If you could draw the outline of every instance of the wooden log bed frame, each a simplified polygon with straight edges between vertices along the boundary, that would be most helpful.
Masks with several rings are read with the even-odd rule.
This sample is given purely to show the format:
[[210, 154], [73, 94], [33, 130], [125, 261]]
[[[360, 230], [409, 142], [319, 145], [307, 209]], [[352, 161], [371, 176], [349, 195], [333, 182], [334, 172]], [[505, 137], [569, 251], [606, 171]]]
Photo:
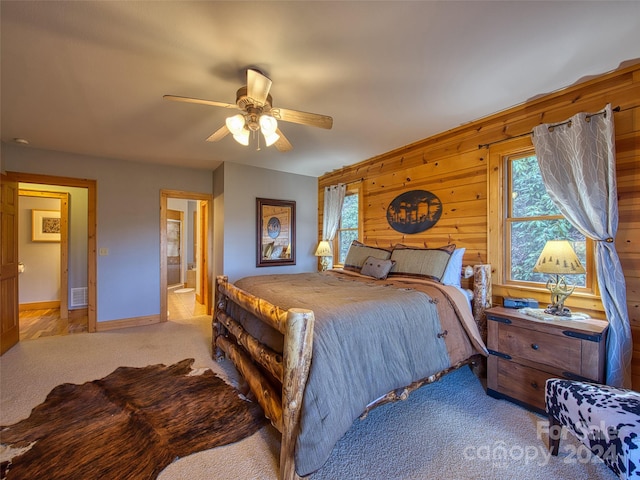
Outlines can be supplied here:
[[[296, 308], [285, 310], [245, 291], [230, 283], [227, 276], [217, 276], [216, 301], [212, 324], [212, 352], [215, 359], [220, 360], [225, 357], [232, 361], [271, 423], [282, 435], [281, 443], [279, 480], [297, 480], [303, 478], [298, 475], [295, 468], [294, 450], [299, 427], [304, 390], [311, 366], [314, 325], [314, 311]], [[283, 335], [283, 353], [277, 352], [250, 335], [238, 322], [226, 313], [226, 306], [229, 301], [234, 303]], [[491, 270], [489, 265], [475, 265], [474, 270], [474, 298], [472, 302], [473, 314], [482, 336], [486, 338], [486, 318], [483, 310], [491, 306]], [[387, 403], [406, 399], [411, 391], [438, 380], [447, 373], [468, 364], [476, 364], [482, 355], [477, 355], [454, 365], [443, 371], [386, 394], [369, 405], [359, 418], [364, 418], [373, 408]]]

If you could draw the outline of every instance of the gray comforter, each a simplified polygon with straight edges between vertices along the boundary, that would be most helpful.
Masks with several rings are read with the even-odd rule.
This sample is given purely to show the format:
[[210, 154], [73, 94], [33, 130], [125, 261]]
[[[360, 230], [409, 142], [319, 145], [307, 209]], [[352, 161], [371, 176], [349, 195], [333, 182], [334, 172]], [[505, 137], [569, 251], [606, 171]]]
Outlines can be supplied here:
[[439, 372], [477, 353], [486, 351], [464, 298], [445, 288], [423, 281], [378, 281], [351, 274], [326, 272], [306, 274], [271, 275], [244, 278], [234, 283], [238, 287], [285, 309], [295, 307], [313, 309], [315, 317], [312, 363], [304, 396], [302, 414], [295, 455], [297, 474], [304, 476], [320, 468], [328, 458], [335, 444], [370, 403], [387, 393]]

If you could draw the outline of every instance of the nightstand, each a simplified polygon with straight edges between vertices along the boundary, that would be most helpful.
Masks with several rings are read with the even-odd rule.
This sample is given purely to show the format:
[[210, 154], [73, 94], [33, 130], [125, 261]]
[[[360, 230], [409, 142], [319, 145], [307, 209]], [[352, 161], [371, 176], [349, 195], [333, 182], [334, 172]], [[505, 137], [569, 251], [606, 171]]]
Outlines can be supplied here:
[[604, 383], [604, 375], [606, 334], [608, 323], [600, 319], [572, 320], [559, 317], [548, 320], [542, 320], [521, 313], [516, 309], [496, 307], [486, 310], [488, 336], [487, 345], [490, 353], [487, 366], [487, 394], [495, 398], [503, 398], [540, 413], [545, 413], [545, 383], [548, 378], [563, 378]]

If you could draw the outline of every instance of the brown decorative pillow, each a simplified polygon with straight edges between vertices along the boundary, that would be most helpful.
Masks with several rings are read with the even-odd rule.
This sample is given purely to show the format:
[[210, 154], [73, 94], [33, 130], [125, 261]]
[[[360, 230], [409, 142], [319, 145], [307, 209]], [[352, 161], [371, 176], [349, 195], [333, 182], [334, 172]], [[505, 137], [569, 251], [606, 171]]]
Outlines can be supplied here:
[[351, 244], [344, 263], [343, 269], [357, 272], [361, 272], [362, 267], [365, 261], [369, 257], [373, 257], [384, 260], [389, 259], [391, 255], [391, 251], [383, 248], [375, 247], [366, 245], [356, 240], [354, 240]]
[[411, 247], [399, 244], [395, 246], [390, 258], [396, 262], [390, 274], [428, 278], [440, 282], [445, 272], [452, 254], [455, 250], [455, 243], [438, 248], [430, 249], [415, 247]]
[[379, 279], [386, 279], [389, 272], [395, 263], [393, 260], [387, 259], [381, 259], [371, 256], [365, 260], [360, 273], [363, 275], [370, 276]]

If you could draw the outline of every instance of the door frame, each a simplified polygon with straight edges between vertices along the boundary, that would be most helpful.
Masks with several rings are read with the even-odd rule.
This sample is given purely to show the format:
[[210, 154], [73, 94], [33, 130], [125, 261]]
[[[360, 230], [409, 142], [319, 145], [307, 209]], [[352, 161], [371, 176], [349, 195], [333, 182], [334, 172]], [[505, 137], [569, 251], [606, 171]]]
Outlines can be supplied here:
[[167, 206], [169, 198], [203, 201], [207, 203], [207, 207], [206, 224], [201, 225], [201, 238], [205, 246], [201, 247], [206, 253], [203, 268], [204, 273], [201, 273], [204, 277], [206, 288], [203, 295], [202, 302], [206, 307], [207, 314], [210, 314], [212, 309], [212, 293], [209, 288], [212, 271], [209, 254], [212, 243], [211, 241], [212, 237], [211, 226], [213, 223], [211, 218], [213, 195], [200, 193], [175, 190], [161, 189], [160, 194], [160, 321], [165, 323], [168, 319], [167, 270], [167, 237], [166, 228], [168, 207]]
[[[88, 320], [88, 332], [93, 333], [97, 331], [97, 221], [96, 216], [97, 194], [97, 181], [89, 179], [81, 179], [69, 177], [60, 177], [48, 175], [18, 172], [9, 172], [5, 172], [9, 181], [14, 181], [18, 183], [28, 183], [46, 185], [53, 185], [65, 187], [87, 188], [88, 198], [87, 225], [88, 231], [87, 240], [88, 244], [87, 261], [87, 286], [88, 304], [87, 308]], [[69, 292], [66, 292], [67, 300]]]

